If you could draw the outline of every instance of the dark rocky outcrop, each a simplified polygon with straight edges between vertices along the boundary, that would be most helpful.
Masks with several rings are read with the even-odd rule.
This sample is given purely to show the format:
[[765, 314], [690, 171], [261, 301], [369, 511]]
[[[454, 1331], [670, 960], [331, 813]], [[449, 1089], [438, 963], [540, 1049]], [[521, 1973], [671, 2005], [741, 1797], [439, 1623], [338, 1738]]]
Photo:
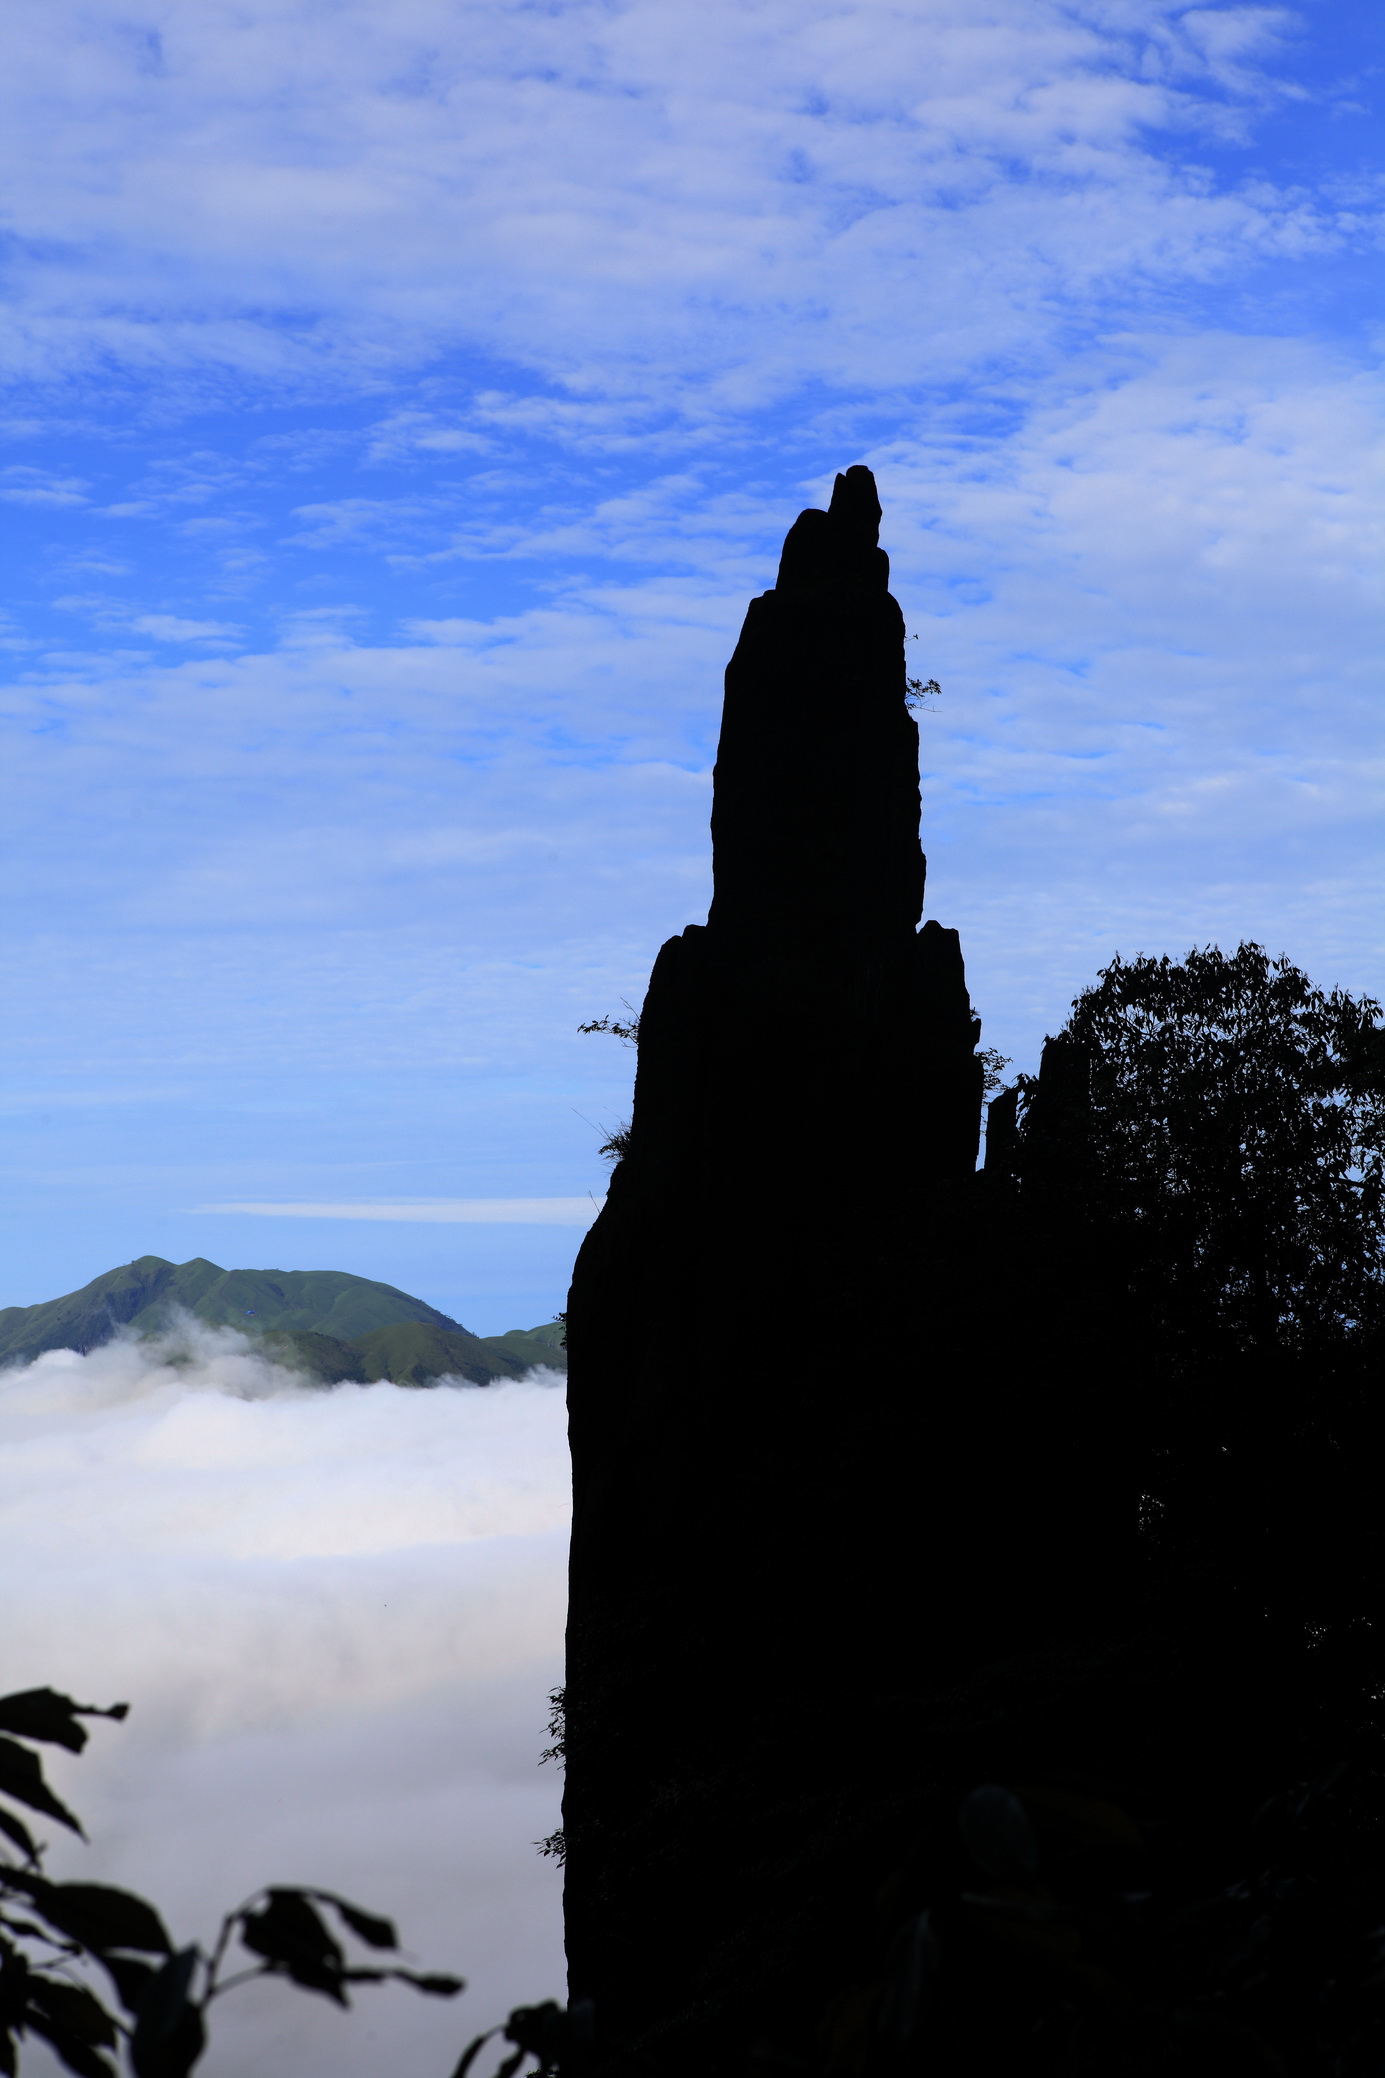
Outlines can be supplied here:
[[[1261, 1341], [1216, 1337], [1162, 1273], [1147, 1222], [1120, 1214], [1100, 1139], [1129, 1129], [1086, 1041], [1070, 1030], [1046, 1042], [1039, 1076], [992, 1105], [985, 1170], [975, 1171], [981, 1084], [959, 942], [921, 915], [917, 745], [870, 475], [854, 469], [790, 531], [776, 589], [753, 602], [729, 670], [713, 812], [715, 896], [708, 922], [663, 946], [639, 1021], [639, 1068], [627, 1150], [578, 1262], [567, 1312], [574, 1503], [565, 1742], [568, 1948], [572, 1997], [594, 2002], [594, 2078], [905, 2078], [1016, 2078], [1022, 2072], [1377, 2072], [1385, 2045], [1380, 1993], [1382, 1758], [1379, 1349], [1360, 1318], [1297, 1341], [1253, 1282]], [[1242, 1168], [1240, 1098], [1217, 1123], [1235, 1181], [1223, 1207], [1260, 1248]], [[1217, 1167], [1189, 1140], [1188, 1186], [1206, 1196]], [[799, 1325], [792, 1348], [750, 1333], [768, 1315]]]
[[[1014, 1392], [985, 1360], [993, 1301], [977, 1236], [981, 1066], [957, 933], [920, 920], [923, 898], [917, 727], [907, 707], [902, 614], [890, 594], [873, 477], [857, 467], [838, 477], [829, 512], [805, 511], [789, 532], [775, 588], [752, 602], [728, 673], [712, 815], [715, 891], [707, 926], [688, 928], [661, 949], [643, 1006], [630, 1145], [577, 1263], [567, 1316], [575, 1498], [567, 1700], [567, 1916], [571, 1993], [595, 1998], [602, 2056], [613, 2068], [706, 2069], [712, 2033], [811, 1969], [829, 1935], [831, 1884], [805, 1880], [805, 1856], [852, 1854], [914, 1774], [919, 1696], [979, 1657], [1026, 1638], [1043, 1583], [1012, 1565], [1027, 1506]], [[805, 1323], [799, 1347], [732, 1366], [723, 1353], [755, 1346], [749, 1327], [771, 1310]], [[873, 1326], [883, 1354], [862, 1358]]]

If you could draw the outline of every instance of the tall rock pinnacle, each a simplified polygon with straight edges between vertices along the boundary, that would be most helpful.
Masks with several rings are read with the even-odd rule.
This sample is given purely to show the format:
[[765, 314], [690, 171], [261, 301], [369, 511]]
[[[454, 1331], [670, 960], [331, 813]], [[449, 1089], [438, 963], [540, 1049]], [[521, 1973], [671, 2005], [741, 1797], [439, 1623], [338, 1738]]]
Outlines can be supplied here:
[[811, 944], [847, 960], [878, 952], [919, 925], [926, 867], [919, 844], [918, 731], [905, 705], [904, 625], [889, 589], [888, 557], [876, 545], [881, 514], [871, 473], [860, 466], [837, 478], [830, 510], [805, 510], [785, 540], [776, 587], [752, 603], [728, 674], [712, 818], [715, 891], [708, 927], [726, 942]]
[[981, 1064], [956, 933], [924, 925], [917, 728], [905, 702], [904, 623], [889, 588], [874, 478], [859, 466], [837, 477], [829, 511], [804, 511], [788, 533], [775, 587], [752, 602], [728, 672], [712, 814], [715, 890], [707, 925], [687, 928], [660, 951], [643, 1009], [630, 1146], [577, 1263], [568, 1311], [574, 1502], [567, 1694], [567, 1921], [572, 1996], [595, 1999], [600, 2069], [705, 2069], [709, 2036], [747, 1996], [807, 1968], [819, 1928], [796, 1893], [795, 1859], [829, 1807], [838, 1814], [880, 1787], [866, 1781], [907, 1721], [922, 1656], [933, 1667], [954, 1648], [932, 1602], [956, 1519], [950, 1448], [968, 1392], [965, 1302], [971, 1271], [967, 1228], [980, 1124]]

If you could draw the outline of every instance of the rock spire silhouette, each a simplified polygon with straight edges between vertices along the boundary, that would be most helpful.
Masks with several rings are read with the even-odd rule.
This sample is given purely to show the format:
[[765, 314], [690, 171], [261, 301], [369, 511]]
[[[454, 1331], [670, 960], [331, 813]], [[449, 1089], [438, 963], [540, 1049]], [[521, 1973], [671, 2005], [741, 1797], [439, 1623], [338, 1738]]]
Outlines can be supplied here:
[[[1244, 1048], [1205, 1128], [1174, 1125], [1210, 1100], [1203, 1038], [1175, 1072], [1122, 991], [1138, 968], [1161, 976], [1152, 1008], [1198, 1027], [1222, 954], [1167, 995], [1169, 961], [1115, 962], [1044, 1049], [1039, 1073], [992, 1104], [985, 1170], [976, 1170], [983, 1071], [956, 933], [924, 924], [918, 750], [873, 478], [855, 467], [789, 530], [775, 588], [752, 602], [728, 671], [712, 820], [716, 888], [709, 918], [661, 948], [641, 1016], [634, 1114], [626, 1153], [576, 1265], [567, 1318], [574, 1498], [566, 1708], [566, 1913], [571, 1995], [595, 2015], [588, 2078], [832, 2078], [917, 2072], [1003, 2078], [1082, 2060], [1093, 2070], [1186, 2068], [1319, 2067], [1377, 2042], [1379, 1727], [1379, 1315], [1364, 1283], [1347, 1319], [1312, 1309], [1335, 1284], [1265, 1285], [1264, 1203], [1247, 1181]], [[1378, 1010], [1335, 996], [1313, 1015], [1363, 1016], [1330, 1069], [1359, 1102], [1374, 1088]], [[1238, 1282], [1223, 1240], [1189, 1246], [1187, 1198], [1251, 1245], [1256, 1277]], [[1118, 1084], [1138, 1041], [1144, 1095]], [[1168, 1148], [1186, 1149], [1176, 1207]]]
[[595, 2000], [600, 2068], [704, 2069], [709, 2037], [750, 1993], [806, 1967], [816, 1934], [794, 1857], [858, 1796], [875, 1797], [895, 1726], [903, 1743], [924, 1633], [930, 1671], [956, 1647], [936, 1608], [938, 1572], [956, 1528], [956, 1442], [967, 1401], [964, 1298], [974, 1271], [967, 1227], [979, 1137], [983, 1074], [957, 933], [920, 920], [924, 893], [917, 726], [907, 706], [903, 622], [878, 540], [881, 508], [869, 469], [838, 475], [828, 511], [805, 510], [787, 533], [775, 587], [752, 601], [727, 676], [712, 812], [714, 896], [706, 926], [689, 926], [661, 948], [643, 1007], [630, 1144], [578, 1259], [567, 1312], [574, 1499], [567, 1693], [567, 1926], [572, 1997]]

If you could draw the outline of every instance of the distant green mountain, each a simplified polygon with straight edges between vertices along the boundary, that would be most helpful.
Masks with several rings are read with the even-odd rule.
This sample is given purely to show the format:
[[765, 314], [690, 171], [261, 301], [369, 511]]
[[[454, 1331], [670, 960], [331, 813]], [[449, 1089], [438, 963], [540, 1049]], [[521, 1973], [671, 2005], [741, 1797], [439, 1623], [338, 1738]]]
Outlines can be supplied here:
[[147, 1255], [93, 1280], [79, 1291], [37, 1306], [0, 1309], [0, 1364], [31, 1359], [46, 1350], [64, 1348], [86, 1351], [107, 1341], [123, 1326], [145, 1335], [159, 1334], [183, 1311], [213, 1326], [232, 1326], [253, 1337], [269, 1355], [323, 1383], [384, 1380], [421, 1386], [442, 1375], [461, 1376], [479, 1385], [518, 1375], [539, 1364], [566, 1369], [560, 1322], [479, 1339], [448, 1316], [396, 1288], [347, 1273], [327, 1271], [225, 1270], [201, 1257], [180, 1265]]
[[441, 1327], [428, 1322], [411, 1321], [378, 1328], [355, 1339], [352, 1345], [365, 1363], [368, 1378], [391, 1378], [395, 1383], [422, 1385], [441, 1375], [458, 1375], [479, 1380], [476, 1367], [490, 1368], [494, 1376], [517, 1376], [530, 1366], [516, 1362], [492, 1342], [483, 1342], [457, 1326]]
[[524, 1368], [543, 1365], [566, 1371], [567, 1363], [563, 1323], [557, 1319], [533, 1329], [513, 1329], [500, 1336], [486, 1338], [487, 1346], [511, 1357]]

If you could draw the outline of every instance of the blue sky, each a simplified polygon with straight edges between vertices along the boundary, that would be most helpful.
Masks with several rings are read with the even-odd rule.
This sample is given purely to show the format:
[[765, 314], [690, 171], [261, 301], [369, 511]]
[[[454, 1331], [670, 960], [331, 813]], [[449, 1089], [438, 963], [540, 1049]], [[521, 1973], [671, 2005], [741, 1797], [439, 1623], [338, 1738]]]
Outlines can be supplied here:
[[[710, 783], [723, 665], [790, 520], [854, 460], [876, 469], [912, 661], [944, 691], [922, 726], [929, 914], [960, 927], [985, 1036], [1023, 1068], [1108, 956], [1256, 936], [1325, 983], [1385, 993], [1381, 815], [1381, 16], [1366, 7], [1171, 6], [1162, 0], [637, 0], [603, 6], [446, 0], [173, 0], [151, 7], [53, 0], [16, 21], [5, 80], [5, 659], [9, 1198], [3, 1304], [45, 1299], [136, 1253], [359, 1271], [405, 1285], [484, 1332], [546, 1317], [561, 1301], [602, 1132], [626, 1106], [631, 1056], [576, 1024], [639, 997], [660, 940], [706, 912]], [[200, 1208], [315, 1205], [311, 1215]]]

